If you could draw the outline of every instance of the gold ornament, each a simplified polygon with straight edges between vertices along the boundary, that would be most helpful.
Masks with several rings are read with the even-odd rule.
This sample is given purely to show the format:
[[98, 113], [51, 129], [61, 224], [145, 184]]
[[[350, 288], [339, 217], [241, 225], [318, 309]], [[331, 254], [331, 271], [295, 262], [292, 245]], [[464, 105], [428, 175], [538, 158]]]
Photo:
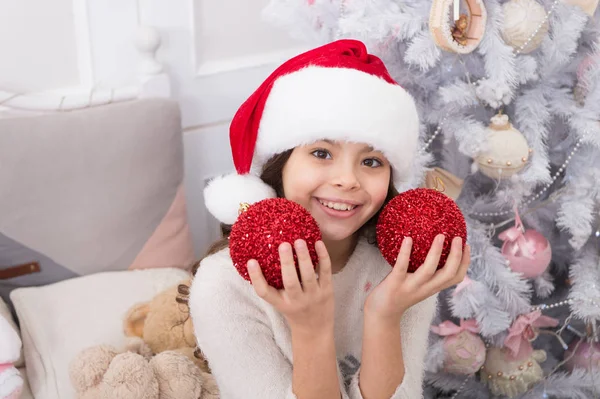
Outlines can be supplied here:
[[245, 203], [240, 203], [238, 210], [238, 215], [239, 215], [244, 212], [248, 210], [250, 206], [250, 204], [243, 202]]
[[532, 151], [529, 147], [525, 137], [516, 129], [512, 126], [507, 115], [500, 113], [491, 118], [491, 122], [487, 130], [487, 150], [480, 153], [474, 158], [480, 171], [487, 176], [494, 179], [507, 179], [523, 169]]
[[504, 22], [502, 30], [502, 35], [506, 43], [522, 53], [527, 53], [531, 52], [539, 47], [548, 31], [549, 25], [546, 19], [546, 11], [543, 6], [534, 0], [511, 0], [503, 4]]
[[468, 35], [467, 31], [468, 25], [468, 16], [465, 14], [461, 14], [459, 18], [456, 22], [452, 30], [452, 36], [454, 40], [462, 46], [466, 46], [468, 42]]
[[[487, 371], [480, 371], [481, 379], [488, 387], [494, 395], [504, 395], [512, 398], [526, 392], [535, 384], [543, 379], [543, 372], [539, 364], [546, 360], [546, 352], [542, 350], [535, 350], [529, 358], [514, 360], [510, 355], [510, 350], [503, 348], [497, 348], [493, 347], [488, 349], [484, 366]], [[524, 361], [532, 365], [526, 368], [522, 365]]]
[[422, 187], [433, 189], [443, 193], [454, 200], [458, 198], [462, 189], [464, 181], [451, 173], [439, 167], [434, 167], [432, 170], [428, 171], [425, 177], [425, 182]]
[[433, 39], [437, 46], [446, 51], [462, 54], [466, 54], [472, 52], [480, 43], [484, 35], [487, 18], [487, 12], [482, 0], [466, 0], [467, 14], [452, 16], [450, 10], [461, 1], [459, 0], [434, 0], [430, 12], [429, 25], [429, 29]]

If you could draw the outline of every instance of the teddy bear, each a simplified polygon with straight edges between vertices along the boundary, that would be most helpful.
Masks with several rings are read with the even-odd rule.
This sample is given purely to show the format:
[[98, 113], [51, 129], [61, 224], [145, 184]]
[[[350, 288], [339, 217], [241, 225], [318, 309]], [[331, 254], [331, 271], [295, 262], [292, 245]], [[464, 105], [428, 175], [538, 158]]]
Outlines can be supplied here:
[[[131, 307], [124, 318], [124, 334], [129, 337], [139, 337], [149, 346], [153, 353], [157, 354], [169, 350], [175, 351], [185, 355], [205, 372], [210, 372], [208, 364], [197, 349], [193, 326], [186, 300], [183, 301], [179, 299], [187, 296], [187, 291], [192, 281], [188, 279], [159, 293], [150, 301], [137, 304]], [[182, 289], [186, 290], [182, 295]]]
[[139, 338], [131, 338], [124, 351], [117, 351], [114, 347], [106, 345], [99, 345], [85, 349], [74, 358], [70, 365], [69, 374], [78, 399], [219, 399], [218, 389], [211, 374], [204, 372], [198, 367], [186, 356], [174, 351], [165, 351], [154, 355], [148, 346]]
[[14, 363], [19, 359], [22, 343], [20, 338], [8, 321], [0, 313], [0, 398], [5, 399], [16, 399], [20, 397], [23, 387], [24, 382], [18, 370], [14, 367]]
[[169, 399], [174, 398], [187, 399], [219, 399], [218, 389], [207, 363], [196, 346], [192, 323], [187, 306], [187, 300], [180, 300], [186, 296], [181, 293], [191, 284], [188, 279], [157, 294], [152, 300], [132, 306], [126, 313], [123, 324], [124, 332], [129, 341], [123, 352], [106, 345], [90, 347], [79, 353], [71, 363], [70, 377], [80, 399], [112, 398], [119, 399]]

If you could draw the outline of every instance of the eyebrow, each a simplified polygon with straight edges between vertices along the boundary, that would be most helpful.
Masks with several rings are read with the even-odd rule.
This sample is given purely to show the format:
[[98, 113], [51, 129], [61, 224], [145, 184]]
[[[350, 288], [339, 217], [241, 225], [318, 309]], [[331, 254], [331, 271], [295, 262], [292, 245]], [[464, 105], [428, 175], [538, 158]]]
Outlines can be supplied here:
[[[366, 153], [374, 151], [374, 149], [372, 146], [368, 146], [361, 150], [362, 153]], [[327, 139], [325, 139], [321, 140], [333, 146], [340, 145], [335, 142], [331, 140]]]

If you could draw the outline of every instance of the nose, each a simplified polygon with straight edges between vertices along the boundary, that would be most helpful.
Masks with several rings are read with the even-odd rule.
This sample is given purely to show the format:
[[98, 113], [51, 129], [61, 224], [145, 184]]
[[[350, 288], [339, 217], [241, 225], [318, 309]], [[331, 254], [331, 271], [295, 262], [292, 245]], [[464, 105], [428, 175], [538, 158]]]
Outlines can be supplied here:
[[334, 171], [332, 179], [332, 184], [341, 189], [346, 190], [355, 190], [360, 188], [360, 183], [357, 175], [355, 170], [351, 166], [345, 165], [339, 165]]

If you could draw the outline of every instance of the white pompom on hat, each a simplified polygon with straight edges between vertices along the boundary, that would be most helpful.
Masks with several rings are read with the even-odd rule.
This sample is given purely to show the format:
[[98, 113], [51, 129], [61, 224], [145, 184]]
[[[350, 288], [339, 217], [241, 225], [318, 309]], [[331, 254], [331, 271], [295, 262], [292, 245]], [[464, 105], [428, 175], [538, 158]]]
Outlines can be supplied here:
[[330, 43], [294, 57], [278, 67], [241, 106], [230, 124], [230, 143], [236, 172], [212, 180], [204, 190], [205, 203], [209, 211], [222, 223], [233, 224], [237, 218], [240, 203], [252, 203], [276, 196], [274, 189], [263, 182], [253, 171], [261, 171], [263, 166], [272, 156], [301, 145], [325, 139], [369, 144], [384, 154], [392, 166], [395, 186], [398, 191], [404, 191], [413, 176], [413, 161], [418, 147], [419, 119], [415, 103], [410, 94], [392, 79], [382, 61], [377, 57], [368, 53], [365, 45], [360, 41], [345, 39]]

